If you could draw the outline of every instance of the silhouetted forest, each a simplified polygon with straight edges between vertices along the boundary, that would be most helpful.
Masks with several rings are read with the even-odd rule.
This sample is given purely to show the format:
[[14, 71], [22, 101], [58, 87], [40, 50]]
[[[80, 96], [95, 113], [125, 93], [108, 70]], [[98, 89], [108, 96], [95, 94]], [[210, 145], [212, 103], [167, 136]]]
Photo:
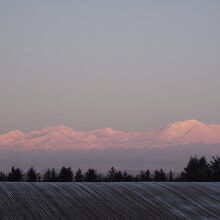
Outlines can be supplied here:
[[74, 172], [71, 167], [67, 167], [63, 166], [60, 170], [56, 171], [54, 168], [48, 169], [43, 173], [38, 173], [34, 167], [30, 167], [28, 171], [25, 173], [19, 168], [13, 166], [8, 173], [0, 172], [0, 181], [13, 181], [17, 182], [21, 181], [32, 182], [91, 182], [128, 182], [153, 181], [157, 182], [172, 181], [190, 181], [201, 182], [216, 181], [220, 181], [220, 156], [213, 156], [211, 161], [208, 162], [205, 156], [197, 157], [199, 156], [191, 156], [187, 164], [187, 165], [181, 173], [173, 175], [172, 169], [167, 172], [162, 168], [158, 170], [150, 171], [149, 169], [140, 171], [138, 174], [134, 175], [129, 174], [126, 170], [120, 170], [112, 167], [108, 170], [106, 174], [102, 174], [97, 172], [97, 170], [90, 168], [84, 172], [79, 168]]

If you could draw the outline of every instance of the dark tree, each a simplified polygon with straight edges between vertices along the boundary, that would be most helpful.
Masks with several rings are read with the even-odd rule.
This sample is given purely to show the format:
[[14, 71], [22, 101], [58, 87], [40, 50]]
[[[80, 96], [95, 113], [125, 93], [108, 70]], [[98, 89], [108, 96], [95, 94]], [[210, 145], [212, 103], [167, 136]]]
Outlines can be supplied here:
[[217, 156], [214, 156], [212, 157], [213, 161], [210, 161], [210, 166], [212, 173], [212, 180], [215, 181], [220, 181], [220, 158], [217, 154]]
[[82, 173], [81, 169], [78, 169], [76, 172], [75, 177], [75, 181], [78, 182], [82, 182], [83, 181], [83, 177], [84, 177]]
[[14, 165], [11, 169], [11, 170], [8, 174], [8, 180], [10, 181], [14, 181], [18, 182], [22, 180], [23, 171], [21, 169], [17, 168], [15, 168]]
[[122, 181], [129, 182], [133, 181], [132, 180], [132, 176], [129, 174], [128, 174], [126, 170], [122, 173]]
[[160, 169], [159, 176], [159, 181], [166, 181], [167, 179], [166, 175], [163, 169]]
[[59, 181], [62, 182], [72, 182], [73, 180], [73, 172], [71, 168], [72, 167], [65, 168], [67, 167], [62, 167], [59, 174]]
[[85, 181], [90, 182], [96, 182], [97, 180], [97, 171], [95, 169], [89, 168], [85, 173], [84, 177], [85, 175]]
[[114, 167], [111, 167], [109, 171], [108, 169], [107, 178], [108, 176], [108, 181], [113, 182], [115, 181], [115, 179], [117, 171]]
[[182, 174], [183, 179], [187, 181], [210, 181], [211, 177], [211, 170], [209, 164], [208, 164], [206, 159], [205, 156], [203, 156], [200, 158], [197, 157], [199, 156], [193, 156], [195, 157], [191, 157], [189, 160], [186, 168], [184, 168], [184, 172]]
[[156, 181], [160, 181], [160, 172], [157, 170], [155, 170], [153, 180]]
[[43, 181], [46, 182], [56, 182], [58, 180], [58, 176], [54, 168], [50, 169], [49, 169], [44, 173], [43, 177]]
[[51, 182], [51, 170], [49, 169], [44, 173], [43, 177], [43, 181], [46, 182]]
[[167, 177], [163, 169], [158, 170], [160, 171], [156, 170], [155, 169], [153, 180], [156, 181], [162, 181], [160, 182], [165, 181], [167, 180]]
[[151, 175], [149, 169], [147, 169], [147, 171], [145, 173], [145, 181], [150, 181], [151, 179]]
[[35, 169], [32, 167], [27, 171], [27, 181], [30, 182], [36, 182], [37, 178], [37, 174]]
[[0, 172], [0, 181], [7, 181], [7, 176], [4, 172]]
[[50, 173], [50, 181], [52, 182], [56, 182], [58, 180], [58, 176], [54, 168], [53, 167]]
[[151, 180], [150, 176], [151, 176], [149, 169], [146, 170], [148, 171], [144, 171], [142, 170], [140, 174], [140, 181], [150, 181]]
[[140, 181], [145, 181], [145, 172], [142, 170], [140, 174]]
[[169, 172], [169, 181], [172, 182], [173, 180], [173, 173], [171, 169]]
[[210, 166], [207, 161], [205, 157], [206, 156], [202, 156], [199, 161], [199, 181], [210, 181], [211, 179], [211, 171]]
[[123, 181], [123, 177], [122, 172], [121, 170], [118, 170], [115, 175], [115, 181], [118, 182]]

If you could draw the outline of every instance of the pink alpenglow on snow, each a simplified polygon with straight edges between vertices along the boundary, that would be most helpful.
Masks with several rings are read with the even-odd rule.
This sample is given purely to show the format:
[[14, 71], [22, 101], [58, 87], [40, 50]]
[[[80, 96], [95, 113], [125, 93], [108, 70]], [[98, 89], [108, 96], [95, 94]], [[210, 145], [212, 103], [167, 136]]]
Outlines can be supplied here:
[[161, 129], [148, 132], [127, 132], [114, 130], [110, 128], [99, 129], [87, 132], [81, 131], [75, 131], [69, 127], [61, 126], [55, 126], [47, 127], [41, 130], [36, 130], [25, 133], [17, 130], [8, 132], [8, 133], [0, 135], [0, 148], [33, 149], [77, 149], [81, 150], [92, 149], [107, 149], [105, 148], [114, 149], [145, 148], [166, 148], [181, 145], [204, 144], [215, 144], [220, 143], [220, 125], [208, 125], [196, 120], [186, 120], [188, 121], [175, 122]]

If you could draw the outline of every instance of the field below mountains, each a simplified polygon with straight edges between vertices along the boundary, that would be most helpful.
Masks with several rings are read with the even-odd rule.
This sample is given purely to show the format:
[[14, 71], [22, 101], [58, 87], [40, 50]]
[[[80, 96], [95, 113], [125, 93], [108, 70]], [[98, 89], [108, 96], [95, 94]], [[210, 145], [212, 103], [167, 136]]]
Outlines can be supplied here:
[[32, 183], [2, 182], [0, 185], [0, 213], [1, 219], [75, 219], [79, 220], [82, 219], [86, 220], [99, 219], [163, 219], [182, 219], [220, 219], [220, 183], [153, 183], [61, 183]]

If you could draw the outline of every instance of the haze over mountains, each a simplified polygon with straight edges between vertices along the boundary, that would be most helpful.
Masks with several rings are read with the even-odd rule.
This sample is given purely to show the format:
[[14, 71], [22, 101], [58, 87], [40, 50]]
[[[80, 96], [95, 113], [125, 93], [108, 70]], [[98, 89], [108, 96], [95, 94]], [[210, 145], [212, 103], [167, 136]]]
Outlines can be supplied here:
[[24, 132], [16, 130], [0, 135], [0, 169], [7, 171], [12, 165], [20, 167], [25, 170], [33, 165], [36, 169], [43, 170], [51, 166], [57, 169], [64, 165], [70, 166], [74, 169], [79, 167], [85, 170], [89, 167], [93, 167], [104, 172], [112, 166], [134, 172], [144, 169], [156, 169], [163, 168], [166, 170], [181, 171], [191, 155], [206, 155], [208, 160], [213, 155], [220, 154], [220, 125], [208, 125], [196, 120], [188, 120], [170, 124], [163, 128], [149, 132], [133, 132], [117, 131], [110, 128], [99, 129], [87, 132], [79, 131], [75, 131], [70, 128], [63, 126], [54, 126], [28, 132]]
[[132, 149], [155, 148], [166, 148], [183, 145], [209, 145], [220, 143], [220, 125], [207, 125], [197, 120], [190, 120], [172, 123], [161, 129], [148, 132], [131, 132], [119, 131], [109, 128], [99, 129], [87, 132], [81, 131], [75, 131], [68, 127], [62, 126], [58, 126], [48, 127], [41, 130], [36, 130], [26, 133], [17, 130], [8, 132], [8, 133], [0, 135], [0, 148], [21, 149], [51, 149], [55, 150], [64, 149], [82, 150], [101, 149]]

